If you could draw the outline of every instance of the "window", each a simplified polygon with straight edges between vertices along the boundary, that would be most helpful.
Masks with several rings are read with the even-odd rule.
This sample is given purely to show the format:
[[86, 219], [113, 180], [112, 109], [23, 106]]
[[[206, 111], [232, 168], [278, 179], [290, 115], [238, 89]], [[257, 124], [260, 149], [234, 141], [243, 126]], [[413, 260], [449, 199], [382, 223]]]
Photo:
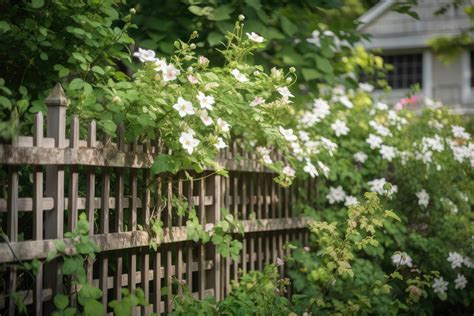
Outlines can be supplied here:
[[[385, 63], [390, 65], [394, 68], [386, 73], [386, 79], [389, 85], [394, 89], [405, 89], [409, 88], [413, 85], [418, 83], [422, 88], [423, 81], [422, 83], [423, 71], [422, 67], [423, 63], [423, 57], [421, 53], [416, 54], [390, 55], [381, 56], [383, 57]], [[472, 60], [472, 53], [471, 58]]]
[[474, 87], [474, 51], [470, 51], [470, 86], [473, 87]]

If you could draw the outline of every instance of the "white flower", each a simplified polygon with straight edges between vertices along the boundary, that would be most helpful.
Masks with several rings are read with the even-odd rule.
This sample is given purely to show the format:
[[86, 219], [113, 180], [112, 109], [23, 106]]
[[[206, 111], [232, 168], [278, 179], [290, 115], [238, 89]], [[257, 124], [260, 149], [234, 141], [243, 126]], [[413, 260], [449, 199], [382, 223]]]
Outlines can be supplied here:
[[264, 154], [262, 157], [263, 162], [266, 164], [272, 164], [273, 162], [269, 154]]
[[218, 118], [216, 123], [219, 128], [222, 132], [228, 132], [230, 129], [230, 125], [226, 122], [220, 118]]
[[328, 151], [331, 156], [332, 156], [334, 152], [335, 152], [337, 148], [337, 144], [328, 139], [324, 137], [320, 137], [320, 140], [322, 144]]
[[406, 266], [411, 268], [412, 266], [412, 258], [405, 252], [396, 252], [391, 256], [392, 262], [395, 266]]
[[295, 175], [295, 170], [289, 166], [285, 166], [282, 171], [283, 174], [288, 177], [294, 177]]
[[462, 265], [464, 261], [464, 259], [459, 253], [455, 252], [449, 252], [449, 257], [448, 255], [447, 261], [451, 263], [452, 270], [459, 267], [462, 267]]
[[207, 110], [202, 110], [200, 113], [200, 118], [206, 127], [212, 124], [213, 122], [212, 118], [209, 116]]
[[364, 152], [360, 151], [356, 153], [355, 152], [354, 157], [355, 161], [360, 163], [364, 163], [368, 157]]
[[433, 288], [434, 293], [440, 294], [444, 294], [447, 291], [449, 282], [445, 281], [444, 281], [443, 277], [438, 277], [440, 278], [435, 278], [432, 286]]
[[150, 61], [154, 61], [155, 59], [155, 52], [152, 50], [148, 50], [140, 48], [138, 48], [138, 51], [133, 53], [133, 56], [137, 57], [142, 62]]
[[155, 71], [160, 71], [162, 72], [166, 69], [167, 65], [166, 60], [165, 58], [159, 59], [161, 58], [155, 58], [153, 61], [155, 65]]
[[390, 130], [384, 126], [372, 120], [373, 121], [369, 121], [369, 125], [376, 130], [376, 131], [379, 135], [383, 137], [392, 136], [392, 134]]
[[197, 84], [199, 82], [197, 78], [194, 75], [190, 74], [187, 77], [188, 81], [192, 84]]
[[286, 98], [293, 97], [295, 96], [289, 91], [288, 87], [280, 87], [276, 89], [279, 93], [281, 95]]
[[192, 154], [194, 150], [198, 145], [200, 141], [194, 138], [194, 131], [190, 130], [186, 132], [182, 132], [180, 136], [179, 141], [182, 145], [184, 149], [189, 153], [187, 154]]
[[453, 125], [451, 128], [452, 128], [452, 132], [453, 136], [457, 138], [461, 138], [467, 140], [471, 139], [470, 138], [470, 134], [466, 132], [464, 127], [460, 126]]
[[318, 121], [325, 118], [326, 116], [330, 114], [329, 104], [326, 100], [319, 98], [318, 99], [314, 99], [313, 104], [313, 114], [319, 119]]
[[248, 78], [237, 69], [233, 69], [231, 72], [231, 74], [236, 78], [234, 79], [238, 80], [238, 81], [243, 83], [248, 81]]
[[323, 173], [326, 178], [329, 176], [330, 169], [322, 162], [320, 161], [317, 162], [319, 168], [320, 168], [322, 173]]
[[215, 102], [215, 100], [213, 96], [207, 96], [203, 93], [199, 91], [197, 97], [198, 100], [200, 104], [201, 108], [211, 110], [214, 108], [212, 106]]
[[472, 259], [466, 256], [466, 257], [463, 258], [463, 264], [468, 268], [474, 268], [474, 263]]
[[214, 145], [218, 150], [221, 149], [228, 147], [228, 146], [221, 137], [218, 137], [216, 145], [215, 143]]
[[318, 30], [314, 30], [311, 35], [311, 38], [307, 38], [306, 41], [317, 46], [320, 46], [320, 32]]
[[313, 178], [319, 175], [314, 165], [308, 160], [307, 159], [306, 164], [303, 170], [307, 173]]
[[347, 207], [348, 207], [359, 204], [359, 203], [356, 197], [349, 195], [347, 196], [346, 196], [344, 205]]
[[198, 59], [198, 64], [205, 67], [206, 66], [209, 64], [209, 59], [204, 56], [199, 56]]
[[304, 131], [299, 131], [298, 134], [299, 134], [299, 138], [303, 141], [306, 142], [310, 141], [310, 137], [308, 133]]
[[280, 132], [287, 141], [293, 142], [297, 140], [297, 136], [296, 136], [291, 128], [287, 129], [284, 128], [280, 126], [279, 129]]
[[337, 188], [331, 187], [329, 189], [330, 191], [326, 196], [327, 199], [330, 204], [333, 204], [337, 202], [342, 202], [345, 200], [346, 194], [342, 187], [341, 186], [335, 187]]
[[284, 264], [284, 260], [278, 257], [276, 259], [276, 266], [283, 266]]
[[383, 141], [381, 137], [378, 136], [373, 134], [369, 134], [369, 136], [366, 140], [366, 141], [369, 145], [371, 149], [375, 149], [380, 147]]
[[180, 69], [179, 71], [173, 64], [168, 64], [163, 70], [163, 80], [166, 82], [175, 80], [180, 73]]
[[390, 162], [394, 159], [396, 155], [396, 151], [395, 148], [391, 146], [381, 145], [380, 152], [380, 153], [382, 156], [382, 158]]
[[353, 109], [353, 103], [349, 100], [348, 96], [344, 95], [338, 98], [338, 102], [339, 102], [347, 108], [351, 109], [352, 107]]
[[387, 193], [387, 195], [390, 196], [398, 191], [398, 187], [396, 185], [392, 185], [390, 190], [388, 190], [388, 193], [384, 188], [385, 184], [388, 183], [385, 178], [381, 178], [379, 179], [375, 179], [371, 181], [368, 182], [369, 187], [372, 192], [375, 192], [381, 195], [385, 195]]
[[340, 137], [342, 135], [347, 135], [348, 131], [349, 133], [349, 129], [347, 126], [345, 122], [338, 119], [332, 125], [331, 123], [331, 127], [335, 133], [337, 137]]
[[265, 101], [266, 100], [261, 97], [257, 96], [256, 96], [252, 102], [250, 104], [251, 107], [255, 107], [256, 106], [264, 103]]
[[249, 33], [247, 32], [246, 34], [249, 39], [254, 42], [261, 43], [265, 40], [264, 39], [263, 37], [258, 35], [257, 33], [253, 32]]
[[418, 199], [418, 204], [423, 207], [425, 208], [428, 206], [429, 202], [429, 198], [430, 198], [428, 193], [427, 193], [424, 189], [416, 193], [416, 195]]
[[455, 284], [455, 289], [463, 289], [465, 288], [467, 284], [467, 280], [465, 276], [461, 274], [457, 274], [457, 277], [454, 282]]
[[360, 83], [359, 86], [360, 89], [366, 92], [372, 92], [374, 90], [374, 86], [368, 83]]
[[[377, 102], [375, 105], [375, 107], [377, 110], [384, 111], [388, 110], [388, 105], [384, 103], [380, 102]], [[392, 112], [396, 115], [396, 114], [393, 110]]]
[[186, 115], [190, 115], [195, 113], [194, 109], [191, 102], [187, 101], [181, 97], [179, 97], [177, 103], [173, 105], [173, 108], [178, 111], [178, 112], [181, 117], [185, 117]]

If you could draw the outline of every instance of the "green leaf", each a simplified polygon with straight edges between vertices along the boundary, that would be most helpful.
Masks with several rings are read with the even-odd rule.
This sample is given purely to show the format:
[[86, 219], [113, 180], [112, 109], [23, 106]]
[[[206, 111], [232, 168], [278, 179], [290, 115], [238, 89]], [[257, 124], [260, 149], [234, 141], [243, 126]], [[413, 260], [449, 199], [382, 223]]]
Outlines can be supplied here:
[[166, 172], [174, 172], [176, 169], [176, 163], [173, 157], [173, 156], [165, 154], [159, 154], [155, 159], [152, 166], [151, 165], [151, 170], [153, 174], [158, 174]]
[[68, 306], [69, 302], [69, 300], [67, 296], [63, 294], [56, 294], [54, 298], [54, 304], [58, 309], [63, 310]]
[[311, 80], [321, 78], [321, 74], [315, 69], [309, 68], [303, 68], [301, 71], [303, 74], [304, 79], [308, 81]]
[[245, 1], [248, 6], [253, 8], [254, 9], [258, 11], [261, 9], [261, 5], [260, 0], [245, 0]]
[[72, 90], [76, 90], [82, 88], [84, 86], [84, 82], [83, 80], [79, 78], [74, 78], [69, 84], [69, 88]]
[[401, 220], [394, 212], [390, 210], [386, 210], [384, 213], [384, 216], [387, 217], [394, 219], [395, 219], [395, 220], [400, 222]]
[[108, 119], [104, 120], [99, 121], [100, 126], [103, 128], [106, 133], [110, 135], [114, 135], [116, 131], [117, 127], [117, 126], [112, 120]]
[[11, 29], [10, 23], [9, 25], [8, 23], [4, 21], [0, 21], [0, 31], [3, 33], [5, 33]]
[[10, 100], [3, 96], [0, 96], [0, 105], [1, 105], [6, 109], [11, 110], [12, 105], [10, 101]]
[[230, 19], [230, 14], [234, 11], [234, 7], [230, 5], [222, 5], [212, 11], [208, 16], [208, 20], [219, 21], [226, 20]]
[[203, 15], [203, 8], [193, 5], [191, 6], [189, 6], [188, 9], [190, 12], [196, 15], [201, 16]]
[[32, 0], [31, 4], [33, 8], [37, 9], [43, 7], [44, 5], [44, 0]]
[[333, 69], [333, 68], [328, 59], [323, 58], [319, 56], [315, 56], [316, 64], [317, 68], [325, 73], [332, 73]]
[[68, 275], [75, 274], [82, 269], [83, 269], [83, 261], [82, 257], [76, 256], [74, 257], [65, 259], [63, 264], [62, 269], [64, 275]]
[[281, 26], [283, 30], [288, 36], [292, 36], [297, 32], [298, 28], [297, 26], [290, 21], [287, 17], [283, 16], [280, 17]]
[[91, 70], [94, 72], [98, 73], [99, 74], [104, 75], [105, 73], [105, 72], [101, 67], [97, 66], [93, 66]]
[[218, 44], [224, 39], [224, 35], [221, 33], [217, 31], [213, 31], [208, 34], [207, 40], [210, 46], [214, 46]]

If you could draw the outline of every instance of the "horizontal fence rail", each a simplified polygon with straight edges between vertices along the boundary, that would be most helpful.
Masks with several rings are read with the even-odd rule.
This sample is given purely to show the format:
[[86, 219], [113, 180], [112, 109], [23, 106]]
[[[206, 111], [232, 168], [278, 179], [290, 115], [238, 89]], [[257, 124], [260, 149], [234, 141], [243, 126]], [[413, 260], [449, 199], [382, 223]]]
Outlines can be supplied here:
[[[107, 305], [110, 301], [121, 298], [121, 288], [135, 289], [141, 287], [150, 306], [135, 310], [133, 314], [166, 313], [172, 310], [172, 297], [182, 290], [172, 284], [172, 277], [186, 284], [193, 295], [200, 298], [213, 294], [218, 301], [230, 293], [232, 282], [243, 272], [262, 269], [266, 264], [275, 263], [290, 251], [283, 246], [290, 241], [308, 242], [307, 218], [295, 215], [294, 206], [298, 199], [297, 188], [282, 189], [273, 180], [274, 174], [259, 164], [252, 153], [241, 152], [236, 145], [222, 153], [217, 161], [229, 171], [229, 177], [223, 177], [208, 169], [188, 181], [183, 174], [160, 176], [152, 175], [149, 169], [155, 156], [160, 153], [159, 141], [125, 144], [125, 128], [120, 125], [114, 138], [98, 132], [94, 121], [88, 125], [87, 139], [80, 139], [80, 123], [77, 117], [66, 123], [67, 100], [59, 84], [46, 99], [48, 110], [46, 124], [41, 112], [34, 117], [33, 136], [19, 136], [7, 144], [0, 144], [0, 171], [2, 176], [0, 195], [0, 222], [9, 242], [0, 242], [0, 263], [3, 282], [0, 286], [0, 309], [15, 315], [15, 306], [11, 293], [16, 292], [22, 297], [30, 314], [47, 315], [51, 313], [54, 295], [63, 291], [64, 281], [59, 265], [54, 261], [42, 265], [34, 280], [28, 280], [29, 276], [18, 270], [17, 263], [38, 259], [44, 260], [54, 247], [53, 239], [64, 239], [64, 232], [74, 230], [80, 213], [86, 213], [90, 226], [91, 239], [102, 249], [95, 261], [87, 263], [87, 279], [103, 291], [104, 314], [112, 314]], [[186, 228], [187, 215], [179, 215], [171, 197], [183, 198], [189, 210], [195, 210], [201, 224], [209, 231], [221, 218], [221, 211], [225, 208], [236, 218], [242, 221], [245, 234], [233, 236], [241, 240], [243, 248], [237, 261], [219, 255], [214, 245], [197, 243], [188, 238]], [[151, 218], [158, 218], [164, 222], [163, 237], [158, 240], [159, 248], [155, 251], [149, 247], [151, 238], [149, 226]], [[281, 276], [285, 275], [284, 266], [279, 266]], [[314, 181], [299, 186], [314, 186]]]

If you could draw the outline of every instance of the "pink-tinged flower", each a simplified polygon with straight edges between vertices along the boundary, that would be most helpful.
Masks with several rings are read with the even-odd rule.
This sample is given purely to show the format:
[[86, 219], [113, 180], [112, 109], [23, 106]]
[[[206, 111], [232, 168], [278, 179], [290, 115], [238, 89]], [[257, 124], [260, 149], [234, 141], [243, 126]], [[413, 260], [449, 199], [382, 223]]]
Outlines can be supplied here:
[[198, 59], [198, 64], [204, 67], [206, 67], [209, 63], [209, 59], [204, 56], [199, 56]]
[[257, 96], [256, 96], [252, 102], [250, 104], [251, 107], [255, 107], [256, 106], [264, 103], [265, 101], [266, 100], [261, 97]]
[[179, 74], [180, 76], [180, 70], [179, 70], [172, 64], [168, 64], [163, 70], [163, 79], [165, 82], [172, 81], [178, 78], [177, 77]]
[[192, 84], [197, 84], [199, 82], [197, 78], [193, 75], [189, 74], [187, 77], [188, 81]]
[[276, 259], [276, 265], [279, 266], [283, 266], [284, 264], [284, 260], [278, 257]]
[[303, 248], [304, 251], [309, 252], [310, 251], [310, 247], [306, 246]]

